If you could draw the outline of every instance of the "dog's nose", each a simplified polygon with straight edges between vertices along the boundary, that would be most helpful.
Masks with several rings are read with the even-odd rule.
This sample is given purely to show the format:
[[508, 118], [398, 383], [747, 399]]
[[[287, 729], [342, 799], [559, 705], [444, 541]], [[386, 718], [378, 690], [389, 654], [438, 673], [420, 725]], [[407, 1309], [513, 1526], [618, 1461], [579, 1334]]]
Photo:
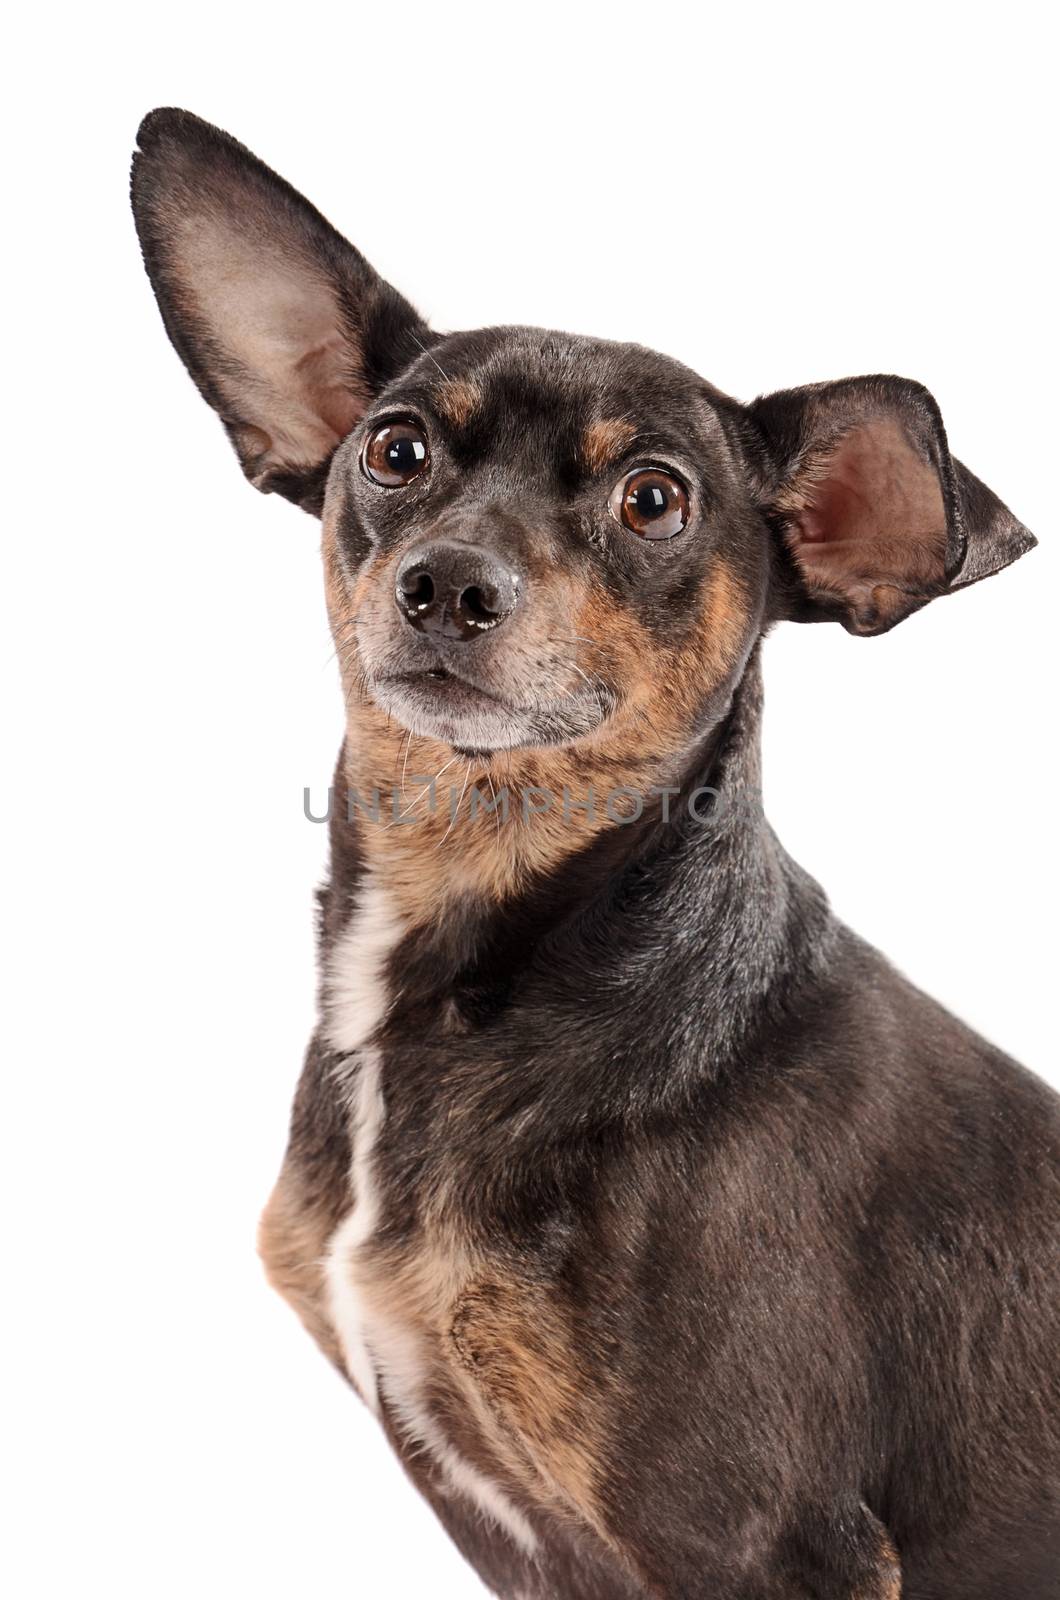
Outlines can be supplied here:
[[414, 548], [402, 561], [397, 574], [395, 598], [399, 609], [412, 627], [452, 642], [469, 642], [501, 626], [515, 611], [520, 595], [520, 577], [494, 554], [472, 545], [451, 541], [437, 541]]

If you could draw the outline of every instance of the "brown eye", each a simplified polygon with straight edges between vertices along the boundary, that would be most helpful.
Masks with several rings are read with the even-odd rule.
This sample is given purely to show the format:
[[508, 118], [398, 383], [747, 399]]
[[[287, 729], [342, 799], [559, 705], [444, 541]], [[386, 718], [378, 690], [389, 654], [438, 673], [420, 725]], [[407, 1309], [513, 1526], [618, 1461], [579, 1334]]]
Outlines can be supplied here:
[[394, 420], [379, 427], [369, 437], [363, 451], [362, 460], [363, 470], [372, 481], [387, 488], [402, 487], [423, 472], [429, 463], [429, 451], [426, 436], [417, 423]]
[[671, 474], [659, 469], [641, 469], [618, 483], [609, 498], [609, 509], [612, 515], [632, 532], [645, 539], [664, 540], [672, 538], [685, 528], [689, 517], [689, 499], [684, 486]]

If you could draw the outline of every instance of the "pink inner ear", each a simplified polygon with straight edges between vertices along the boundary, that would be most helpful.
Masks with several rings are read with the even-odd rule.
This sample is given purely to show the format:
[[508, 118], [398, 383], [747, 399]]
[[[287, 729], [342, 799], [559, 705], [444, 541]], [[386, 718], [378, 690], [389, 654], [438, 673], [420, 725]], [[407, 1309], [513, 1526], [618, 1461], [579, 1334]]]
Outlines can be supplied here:
[[838, 470], [836, 475], [810, 487], [813, 500], [797, 512], [797, 524], [800, 536], [808, 543], [823, 543], [840, 541], [857, 535], [846, 531], [855, 529], [860, 524], [864, 526], [872, 509], [859, 502], [860, 498], [856, 484], [844, 482]]
[[845, 598], [857, 618], [898, 609], [903, 594], [925, 595], [945, 578], [946, 516], [939, 478], [933, 466], [923, 460], [899, 424], [890, 418], [879, 418], [854, 427], [832, 447], [804, 464], [777, 504], [787, 517], [789, 545], [810, 589]]
[[363, 414], [369, 398], [360, 381], [359, 352], [352, 348], [335, 290], [298, 238], [275, 237], [273, 218], [251, 197], [225, 211], [208, 190], [197, 194], [195, 209], [178, 217], [173, 230], [173, 272], [184, 301], [224, 355], [213, 378], [231, 408], [245, 468], [255, 483], [266, 482], [271, 471], [303, 468], [325, 459]]

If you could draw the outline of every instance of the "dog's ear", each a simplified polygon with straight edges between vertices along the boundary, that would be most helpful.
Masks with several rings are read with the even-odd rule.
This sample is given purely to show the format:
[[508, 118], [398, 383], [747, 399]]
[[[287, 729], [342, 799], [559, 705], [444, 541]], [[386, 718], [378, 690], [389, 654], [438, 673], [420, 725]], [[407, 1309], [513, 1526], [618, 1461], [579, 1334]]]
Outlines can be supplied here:
[[923, 386], [896, 377], [874, 376], [780, 392], [757, 400], [750, 409], [763, 505], [783, 544], [781, 564], [787, 574], [780, 610], [800, 620], [836, 617], [854, 634], [880, 634], [932, 599], [994, 574], [1032, 548], [1036, 541], [989, 489], [950, 454], [937, 403]]
[[184, 111], [163, 108], [148, 115], [140, 127], [132, 172], [132, 203], [144, 259], [170, 339], [202, 393], [222, 419], [248, 478], [261, 490], [278, 492], [319, 514], [329, 462], [338, 443], [352, 430], [375, 394], [434, 339], [414, 310], [306, 200], [228, 135]]

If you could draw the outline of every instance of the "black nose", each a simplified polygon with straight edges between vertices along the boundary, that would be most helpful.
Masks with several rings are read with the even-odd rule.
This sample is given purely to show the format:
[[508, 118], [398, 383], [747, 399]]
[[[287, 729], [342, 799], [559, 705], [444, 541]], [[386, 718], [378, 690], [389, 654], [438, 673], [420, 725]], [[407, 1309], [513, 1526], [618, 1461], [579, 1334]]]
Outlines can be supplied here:
[[511, 616], [519, 602], [520, 578], [495, 555], [476, 546], [450, 541], [436, 541], [418, 547], [407, 554], [398, 569], [395, 598], [399, 609], [413, 627], [449, 641], [468, 642], [497, 628]]

